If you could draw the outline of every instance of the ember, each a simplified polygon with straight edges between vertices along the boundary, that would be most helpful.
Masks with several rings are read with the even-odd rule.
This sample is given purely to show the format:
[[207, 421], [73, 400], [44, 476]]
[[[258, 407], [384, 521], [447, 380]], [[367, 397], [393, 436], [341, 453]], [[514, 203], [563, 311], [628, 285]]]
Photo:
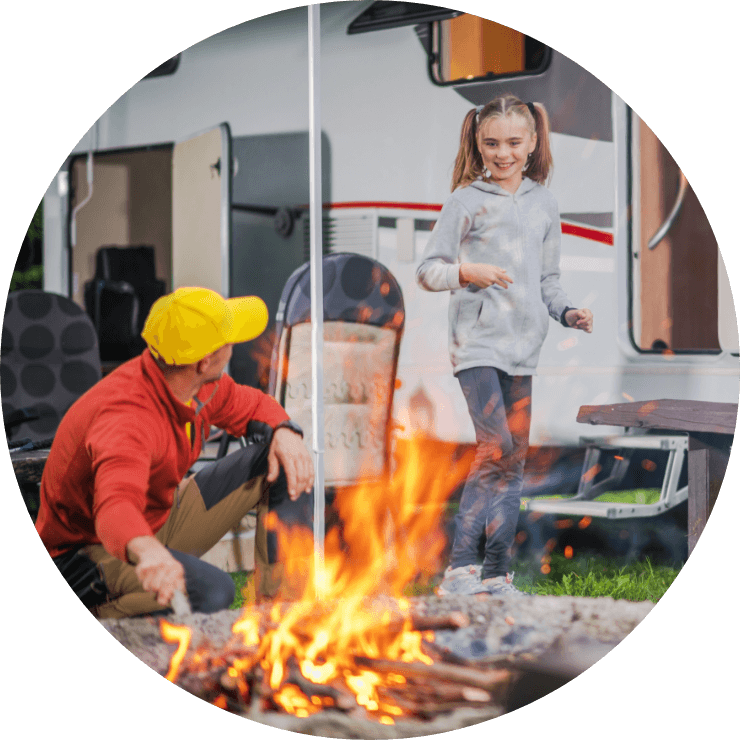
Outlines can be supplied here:
[[440, 652], [434, 645], [434, 630], [466, 627], [469, 619], [461, 613], [425, 617], [413, 614], [403, 591], [408, 584], [437, 574], [444, 540], [437, 526], [448, 497], [467, 472], [467, 460], [452, 462], [447, 477], [437, 476], [427, 462], [433, 452], [417, 441], [386, 485], [366, 484], [340, 490], [335, 503], [344, 526], [341, 536], [336, 528], [327, 533], [323, 564], [314, 560], [312, 535], [305, 529], [277, 530], [281, 551], [287, 553], [285, 570], [286, 594], [303, 593], [295, 601], [278, 600], [271, 606], [248, 606], [233, 626], [233, 640], [217, 654], [202, 643], [188, 661], [183, 661], [191, 638], [190, 629], [161, 622], [163, 638], [180, 643], [166, 677], [215, 705], [236, 712], [279, 711], [303, 718], [328, 708], [392, 725], [401, 716], [425, 717], [466, 706], [481, 706], [509, 682], [508, 671], [484, 671], [439, 662]]

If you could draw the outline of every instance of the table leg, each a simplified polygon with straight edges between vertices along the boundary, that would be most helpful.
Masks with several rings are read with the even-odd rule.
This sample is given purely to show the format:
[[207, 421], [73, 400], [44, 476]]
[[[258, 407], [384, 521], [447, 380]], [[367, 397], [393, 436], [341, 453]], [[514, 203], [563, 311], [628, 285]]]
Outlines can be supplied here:
[[729, 448], [732, 438], [725, 439], [726, 435], [717, 435], [693, 433], [689, 435], [688, 468], [688, 546], [690, 555], [703, 530], [716, 500], [726, 469], [729, 458]]

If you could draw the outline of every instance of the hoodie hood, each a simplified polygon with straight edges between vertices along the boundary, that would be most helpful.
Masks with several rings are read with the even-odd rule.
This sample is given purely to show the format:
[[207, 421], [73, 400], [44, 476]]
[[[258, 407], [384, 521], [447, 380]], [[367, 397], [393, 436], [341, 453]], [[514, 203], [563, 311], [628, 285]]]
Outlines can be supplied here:
[[482, 179], [475, 180], [468, 186], [485, 192], [507, 196], [514, 196], [518, 197], [528, 192], [537, 187], [537, 183], [529, 178], [525, 176], [520, 185], [515, 193], [510, 192], [495, 182], [487, 182]]

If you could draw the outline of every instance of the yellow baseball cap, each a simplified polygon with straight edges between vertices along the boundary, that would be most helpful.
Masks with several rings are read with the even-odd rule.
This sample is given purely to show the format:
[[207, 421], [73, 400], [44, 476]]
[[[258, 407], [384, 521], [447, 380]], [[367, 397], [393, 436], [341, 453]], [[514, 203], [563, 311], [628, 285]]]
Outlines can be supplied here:
[[152, 306], [141, 334], [153, 354], [168, 364], [179, 365], [192, 364], [225, 345], [248, 341], [260, 335], [266, 328], [268, 321], [267, 307], [261, 298], [254, 296], [238, 297], [226, 299], [214, 291], [200, 287], [183, 287], [158, 299]]

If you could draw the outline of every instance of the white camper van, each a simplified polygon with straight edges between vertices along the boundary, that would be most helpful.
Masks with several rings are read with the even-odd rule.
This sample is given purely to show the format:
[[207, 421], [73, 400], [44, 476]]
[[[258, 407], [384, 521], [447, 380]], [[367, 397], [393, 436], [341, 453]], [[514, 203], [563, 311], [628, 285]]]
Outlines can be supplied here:
[[[321, 5], [321, 107], [325, 252], [356, 252], [377, 258], [396, 276], [404, 294], [406, 317], [393, 410], [399, 437], [420, 432], [455, 447], [474, 442], [473, 429], [447, 356], [447, 298], [419, 290], [414, 273], [449, 187], [461, 123], [468, 109], [506, 91], [545, 105], [550, 113], [555, 167], [550, 187], [559, 202], [562, 220], [562, 285], [573, 300], [595, 313], [595, 331], [587, 336], [551, 323], [534, 385], [531, 441], [534, 448], [574, 449], [588, 430], [575, 421], [580, 406], [664, 398], [735, 402], [738, 395], [738, 333], [728, 280], [716, 242], [700, 205], [678, 167], [653, 133], [619, 97], [582, 67], [537, 40], [490, 21], [446, 9], [405, 3], [350, 2]], [[127, 91], [86, 133], [50, 186], [44, 200], [44, 287], [84, 303], [84, 285], [94, 277], [96, 251], [103, 245], [152, 245], [156, 251], [157, 275], [171, 288], [195, 282], [232, 295], [255, 293], [264, 297], [274, 318], [285, 279], [308, 258], [309, 151], [308, 147], [307, 9], [297, 8], [240, 24], [183, 51]], [[240, 347], [234, 354], [230, 372], [241, 382], [257, 382], [261, 363], [259, 347]], [[622, 429], [603, 427], [600, 433], [617, 435]]]

